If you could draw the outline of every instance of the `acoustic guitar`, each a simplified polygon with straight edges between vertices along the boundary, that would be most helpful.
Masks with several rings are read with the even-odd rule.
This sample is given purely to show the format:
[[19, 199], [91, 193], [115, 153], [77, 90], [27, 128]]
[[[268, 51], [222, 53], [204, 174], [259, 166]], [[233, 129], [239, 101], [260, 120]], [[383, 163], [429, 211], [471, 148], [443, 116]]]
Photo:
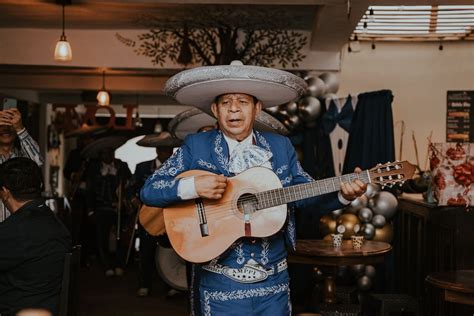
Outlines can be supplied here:
[[[173, 247], [178, 254], [184, 259], [191, 262], [200, 263], [209, 261], [223, 253], [238, 239], [242, 237], [265, 237], [273, 235], [282, 229], [287, 217], [287, 203], [321, 195], [332, 192], [339, 191], [341, 182], [351, 182], [357, 178], [365, 183], [373, 183], [390, 187], [396, 184], [401, 184], [408, 179], [412, 178], [416, 167], [405, 161], [381, 164], [373, 168], [364, 171], [287, 187], [283, 188], [278, 176], [270, 169], [259, 167], [250, 168], [236, 176], [228, 178], [226, 190], [220, 200], [199, 199], [184, 201], [163, 209], [147, 207], [141, 216], [149, 226], [150, 222], [155, 223], [152, 234], [158, 232], [163, 233], [161, 214], [163, 215], [166, 231]], [[199, 170], [191, 170], [180, 174], [177, 178], [209, 174], [210, 172]]]

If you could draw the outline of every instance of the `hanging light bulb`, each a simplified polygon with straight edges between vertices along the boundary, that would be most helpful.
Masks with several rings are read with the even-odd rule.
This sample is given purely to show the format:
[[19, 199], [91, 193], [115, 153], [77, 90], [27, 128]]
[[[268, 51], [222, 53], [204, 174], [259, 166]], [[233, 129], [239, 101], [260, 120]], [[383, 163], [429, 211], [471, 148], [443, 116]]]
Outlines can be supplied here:
[[110, 96], [108, 92], [106, 91], [105, 86], [105, 71], [103, 71], [102, 82], [102, 89], [98, 92], [97, 97], [96, 96], [99, 105], [104, 106], [108, 106], [110, 103]]
[[369, 22], [373, 23], [375, 21], [375, 17], [373, 8], [371, 7], [370, 6], [369, 13]]
[[56, 61], [71, 61], [72, 59], [72, 50], [70, 45], [66, 38], [65, 31], [65, 7], [64, 2], [63, 0], [62, 9], [62, 34], [59, 41], [57, 43], [55, 49], [54, 57]]
[[139, 96], [138, 94], [136, 95], [137, 101], [137, 109], [134, 121], [134, 126], [139, 128], [144, 126], [140, 116], [139, 111]]

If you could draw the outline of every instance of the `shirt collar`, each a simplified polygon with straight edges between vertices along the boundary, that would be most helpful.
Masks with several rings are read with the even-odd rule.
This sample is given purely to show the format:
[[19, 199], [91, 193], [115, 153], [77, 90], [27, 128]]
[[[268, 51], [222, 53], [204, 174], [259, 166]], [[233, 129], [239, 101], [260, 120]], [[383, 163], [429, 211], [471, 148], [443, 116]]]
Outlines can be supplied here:
[[229, 149], [229, 154], [231, 154], [236, 147], [240, 144], [242, 145], [247, 144], [251, 144], [253, 143], [254, 133], [252, 132], [249, 136], [240, 142], [236, 140], [229, 137], [223, 133], [224, 138], [226, 141], [228, 145]]

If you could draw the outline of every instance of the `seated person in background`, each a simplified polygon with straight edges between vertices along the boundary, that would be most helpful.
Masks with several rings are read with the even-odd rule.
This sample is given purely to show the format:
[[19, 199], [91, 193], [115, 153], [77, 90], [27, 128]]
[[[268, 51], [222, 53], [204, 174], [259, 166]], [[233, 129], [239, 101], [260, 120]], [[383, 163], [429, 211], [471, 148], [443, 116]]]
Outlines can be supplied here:
[[17, 311], [23, 308], [42, 308], [50, 311], [56, 316], [62, 278], [64, 258], [66, 253], [71, 250], [71, 240], [69, 232], [46, 205], [41, 197], [43, 184], [41, 171], [35, 162], [27, 158], [20, 157], [11, 159], [0, 165], [0, 198], [12, 215], [0, 224], [0, 315], [13, 315]]
[[[42, 165], [43, 161], [38, 144], [29, 134], [25, 127], [23, 126], [21, 114], [17, 109], [7, 109], [9, 110], [0, 111], [0, 164], [11, 158], [18, 157], [28, 157], [34, 161], [40, 166]], [[0, 201], [0, 222], [6, 219], [10, 214]]]

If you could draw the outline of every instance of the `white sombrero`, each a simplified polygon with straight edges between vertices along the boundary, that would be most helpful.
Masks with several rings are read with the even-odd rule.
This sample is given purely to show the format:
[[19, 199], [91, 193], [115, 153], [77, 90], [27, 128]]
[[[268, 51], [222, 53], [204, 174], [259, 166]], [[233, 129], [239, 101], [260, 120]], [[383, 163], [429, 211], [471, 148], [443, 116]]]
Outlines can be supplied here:
[[210, 66], [200, 67], [180, 72], [169, 79], [166, 84], [164, 90], [166, 94], [173, 97], [182, 104], [195, 106], [205, 112], [212, 114], [210, 108], [211, 105], [217, 96], [228, 93], [242, 93], [254, 96], [262, 102], [263, 108], [270, 107], [286, 103], [296, 99], [303, 95], [307, 88], [307, 84], [302, 78], [285, 71], [264, 67], [243, 65], [240, 61], [234, 61], [230, 65]]
[[[202, 129], [206, 127], [210, 129], [216, 128], [216, 119], [212, 116], [204, 112], [197, 108], [194, 108], [184, 111], [175, 116], [168, 124], [168, 129], [173, 136], [183, 140], [187, 135], [199, 132]], [[273, 132], [285, 135], [289, 133], [288, 129], [279, 121], [268, 113], [262, 111], [256, 119], [254, 126], [256, 130]]]

